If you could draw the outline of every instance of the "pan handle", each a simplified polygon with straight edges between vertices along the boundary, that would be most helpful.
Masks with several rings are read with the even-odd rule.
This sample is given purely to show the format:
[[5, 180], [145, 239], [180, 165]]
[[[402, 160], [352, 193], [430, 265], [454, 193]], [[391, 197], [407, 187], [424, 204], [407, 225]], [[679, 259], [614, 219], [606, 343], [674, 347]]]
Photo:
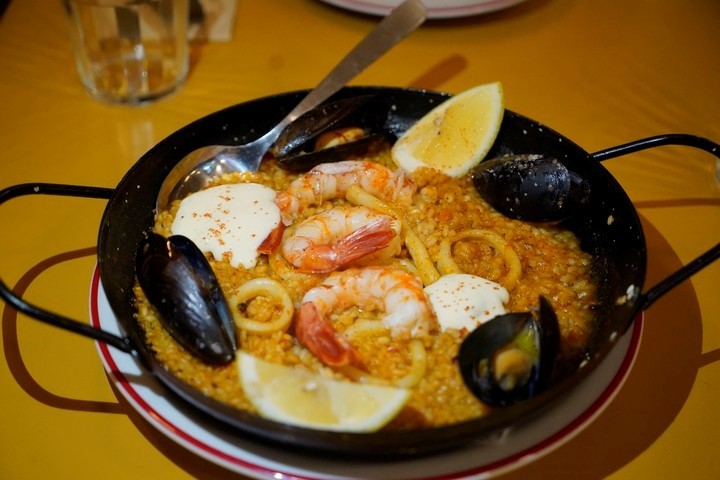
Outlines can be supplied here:
[[651, 288], [639, 298], [638, 304], [641, 310], [645, 310], [653, 303], [663, 295], [703, 268], [716, 260], [720, 257], [720, 242], [713, 247], [672, 274]]
[[[600, 151], [589, 155], [593, 159], [601, 162], [605, 160], [659, 146], [676, 145], [694, 147], [705, 151], [720, 159], [720, 145], [705, 138], [687, 134], [667, 134], [642, 139]], [[716, 260], [720, 257], [720, 242], [713, 247], [651, 288], [639, 298], [638, 303], [640, 310], [645, 310], [653, 303], [663, 295], [703, 268]]]
[[[124, 352], [134, 353], [135, 349], [130, 339], [126, 337], [121, 337], [72, 319], [48, 311], [27, 302], [17, 295], [0, 279], [0, 298], [17, 310], [31, 317], [41, 321], [110, 345]], [[0, 191], [0, 205], [10, 199], [22, 196], [39, 194], [59, 196], [68, 196], [103, 199], [109, 199], [115, 193], [113, 189], [97, 187], [39, 183], [30, 183], [11, 186]]]
[[659, 146], [674, 145], [694, 147], [705, 151], [720, 159], [720, 145], [710, 140], [705, 138], [687, 134], [668, 134], [650, 137], [606, 149], [589, 155], [591, 158], [601, 162], [605, 160]]

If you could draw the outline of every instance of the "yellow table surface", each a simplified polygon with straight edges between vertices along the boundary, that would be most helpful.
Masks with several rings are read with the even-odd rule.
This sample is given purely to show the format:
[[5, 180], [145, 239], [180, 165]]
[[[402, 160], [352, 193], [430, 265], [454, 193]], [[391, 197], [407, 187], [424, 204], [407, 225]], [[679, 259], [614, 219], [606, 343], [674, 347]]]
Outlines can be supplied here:
[[[592, 152], [651, 135], [666, 133], [690, 133], [720, 141], [720, 3], [715, 0], [612, 1], [530, 0], [506, 11], [456, 20], [430, 21], [351, 83], [358, 85], [412, 86], [456, 93], [498, 79], [504, 86], [507, 107], [553, 127]], [[230, 105], [271, 94], [314, 86], [376, 23], [377, 19], [306, 0], [239, 0], [233, 41], [195, 46], [190, 76], [179, 94], [142, 108], [104, 105], [89, 98], [78, 81], [59, 0], [13, 0], [0, 23], [0, 187], [26, 182], [50, 182], [113, 187], [140, 156], [164, 137], [193, 120]], [[645, 329], [636, 365], [616, 399], [589, 427], [555, 451], [501, 478], [720, 479], [720, 267], [715, 263], [663, 297], [646, 312]], [[182, 449], [141, 419], [110, 385], [93, 342], [35, 321], [3, 305], [0, 374], [0, 479], [53, 478], [242, 478]], [[72, 318], [87, 320], [89, 283], [95, 263], [94, 248], [104, 201], [45, 197], [17, 199], [2, 206], [1, 278], [33, 301]], [[720, 236], [720, 197], [714, 156], [690, 148], [664, 147], [605, 162], [640, 212], [647, 238], [649, 262], [646, 289], [715, 244]]]

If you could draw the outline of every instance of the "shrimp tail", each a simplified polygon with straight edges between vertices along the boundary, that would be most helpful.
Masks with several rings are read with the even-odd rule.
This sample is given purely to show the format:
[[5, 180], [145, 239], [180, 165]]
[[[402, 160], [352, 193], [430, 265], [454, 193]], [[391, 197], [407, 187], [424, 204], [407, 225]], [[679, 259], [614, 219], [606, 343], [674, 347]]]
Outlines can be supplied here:
[[286, 226], [288, 226], [292, 223], [296, 213], [299, 208], [298, 200], [290, 194], [286, 192], [280, 192], [276, 197], [275, 202], [281, 212], [282, 223]]
[[369, 223], [358, 229], [348, 234], [335, 244], [337, 255], [336, 263], [343, 266], [388, 246], [396, 234], [392, 227], [389, 218], [383, 218], [376, 221]]
[[315, 304], [308, 302], [301, 305], [296, 317], [295, 329], [296, 339], [302, 344], [321, 361], [328, 366], [337, 367], [351, 365], [366, 370], [357, 352], [343, 335], [338, 332], [327, 319], [320, 314]]
[[268, 236], [263, 241], [260, 245], [257, 250], [261, 254], [272, 254], [277, 248], [280, 244], [282, 239], [285, 228], [285, 225], [281, 222], [276, 228], [272, 230]]
[[326, 273], [348, 265], [363, 257], [388, 246], [396, 234], [392, 227], [389, 219], [383, 218], [376, 221], [369, 223], [346, 235], [333, 245], [320, 245], [308, 248], [307, 255], [298, 270], [305, 273]]
[[305, 273], [326, 273], [338, 269], [388, 246], [396, 234], [388, 219], [384, 218], [375, 222], [369, 223], [346, 235], [333, 245], [319, 245], [313, 248], [314, 252], [308, 256], [303, 266], [299, 267], [298, 270]]
[[346, 267], [356, 261], [376, 252], [379, 257], [386, 258], [398, 254], [401, 247], [399, 235], [401, 228], [400, 222], [393, 217], [363, 206], [336, 207], [314, 215], [301, 222], [290, 236], [281, 241], [282, 253], [286, 260], [302, 273], [326, 273]]

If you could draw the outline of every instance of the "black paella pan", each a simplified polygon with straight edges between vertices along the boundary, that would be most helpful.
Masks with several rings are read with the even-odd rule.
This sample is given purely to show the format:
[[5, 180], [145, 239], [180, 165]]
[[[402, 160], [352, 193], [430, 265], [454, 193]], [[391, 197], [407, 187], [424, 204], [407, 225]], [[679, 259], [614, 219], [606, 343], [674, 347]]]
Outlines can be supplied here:
[[[639, 313], [672, 288], [720, 256], [720, 243], [651, 289], [644, 288], [647, 255], [645, 241], [639, 217], [628, 196], [600, 162], [607, 159], [661, 145], [677, 144], [700, 148], [720, 157], [720, 146], [703, 138], [679, 134], [649, 138], [590, 154], [559, 133], [511, 111], [506, 111], [500, 132], [489, 156], [505, 154], [545, 154], [556, 158], [590, 184], [590, 197], [586, 208], [562, 222], [581, 239], [582, 248], [592, 254], [599, 295], [598, 325], [581, 367], [569, 373], [541, 394], [511, 406], [502, 408], [485, 417], [449, 426], [407, 431], [383, 431], [379, 433], [343, 433], [319, 431], [281, 424], [233, 408], [205, 396], [173, 376], [154, 357], [134, 316], [132, 289], [135, 281], [134, 260], [138, 244], [153, 226], [155, 201], [161, 184], [172, 166], [194, 149], [207, 145], [245, 143], [275, 125], [307, 92], [293, 92], [264, 98], [234, 106], [207, 116], [172, 134], [144, 155], [127, 173], [115, 189], [47, 184], [26, 184], [10, 187], [0, 192], [0, 203], [18, 196], [34, 194], [64, 195], [108, 199], [98, 236], [98, 262], [102, 283], [110, 304], [126, 335], [119, 337], [26, 303], [11, 292], [4, 283], [0, 283], [0, 296], [13, 307], [37, 319], [95, 339], [138, 357], [145, 368], [175, 395], [238, 434], [273, 443], [343, 454], [364, 455], [412, 455], [465, 445], [536, 414], [555, 402], [602, 361]], [[381, 87], [343, 89], [336, 97], [370, 94], [383, 96], [393, 107], [386, 123], [386, 128], [397, 136], [449, 95], [437, 92]]]

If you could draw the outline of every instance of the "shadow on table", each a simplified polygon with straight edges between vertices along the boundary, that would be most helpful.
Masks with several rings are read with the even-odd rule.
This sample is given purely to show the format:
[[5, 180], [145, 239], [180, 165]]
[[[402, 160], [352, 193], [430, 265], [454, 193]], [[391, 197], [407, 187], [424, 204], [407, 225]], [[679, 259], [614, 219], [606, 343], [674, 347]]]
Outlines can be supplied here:
[[408, 88], [434, 90], [439, 90], [443, 84], [447, 82], [467, 68], [468, 62], [466, 58], [460, 55], [455, 54], [449, 56], [432, 66], [407, 85]]
[[123, 397], [112, 380], [107, 379], [123, 410], [141, 434], [163, 455], [169, 459], [177, 466], [194, 478], [199, 479], [230, 480], [241, 480], [249, 477], [228, 470], [193, 453], [169, 438], [159, 430], [147, 422]]
[[[69, 410], [103, 413], [123, 413], [124, 408], [117, 403], [76, 399], [60, 396], [47, 390], [33, 378], [22, 358], [17, 332], [18, 311], [5, 304], [2, 315], [2, 335], [5, 357], [10, 371], [18, 385], [30, 396], [37, 401], [52, 407]], [[67, 261], [89, 256], [96, 254], [96, 247], [90, 247], [63, 253], [47, 258], [30, 269], [21, 277], [13, 288], [13, 292], [22, 297], [34, 280], [44, 272], [53, 266]]]

